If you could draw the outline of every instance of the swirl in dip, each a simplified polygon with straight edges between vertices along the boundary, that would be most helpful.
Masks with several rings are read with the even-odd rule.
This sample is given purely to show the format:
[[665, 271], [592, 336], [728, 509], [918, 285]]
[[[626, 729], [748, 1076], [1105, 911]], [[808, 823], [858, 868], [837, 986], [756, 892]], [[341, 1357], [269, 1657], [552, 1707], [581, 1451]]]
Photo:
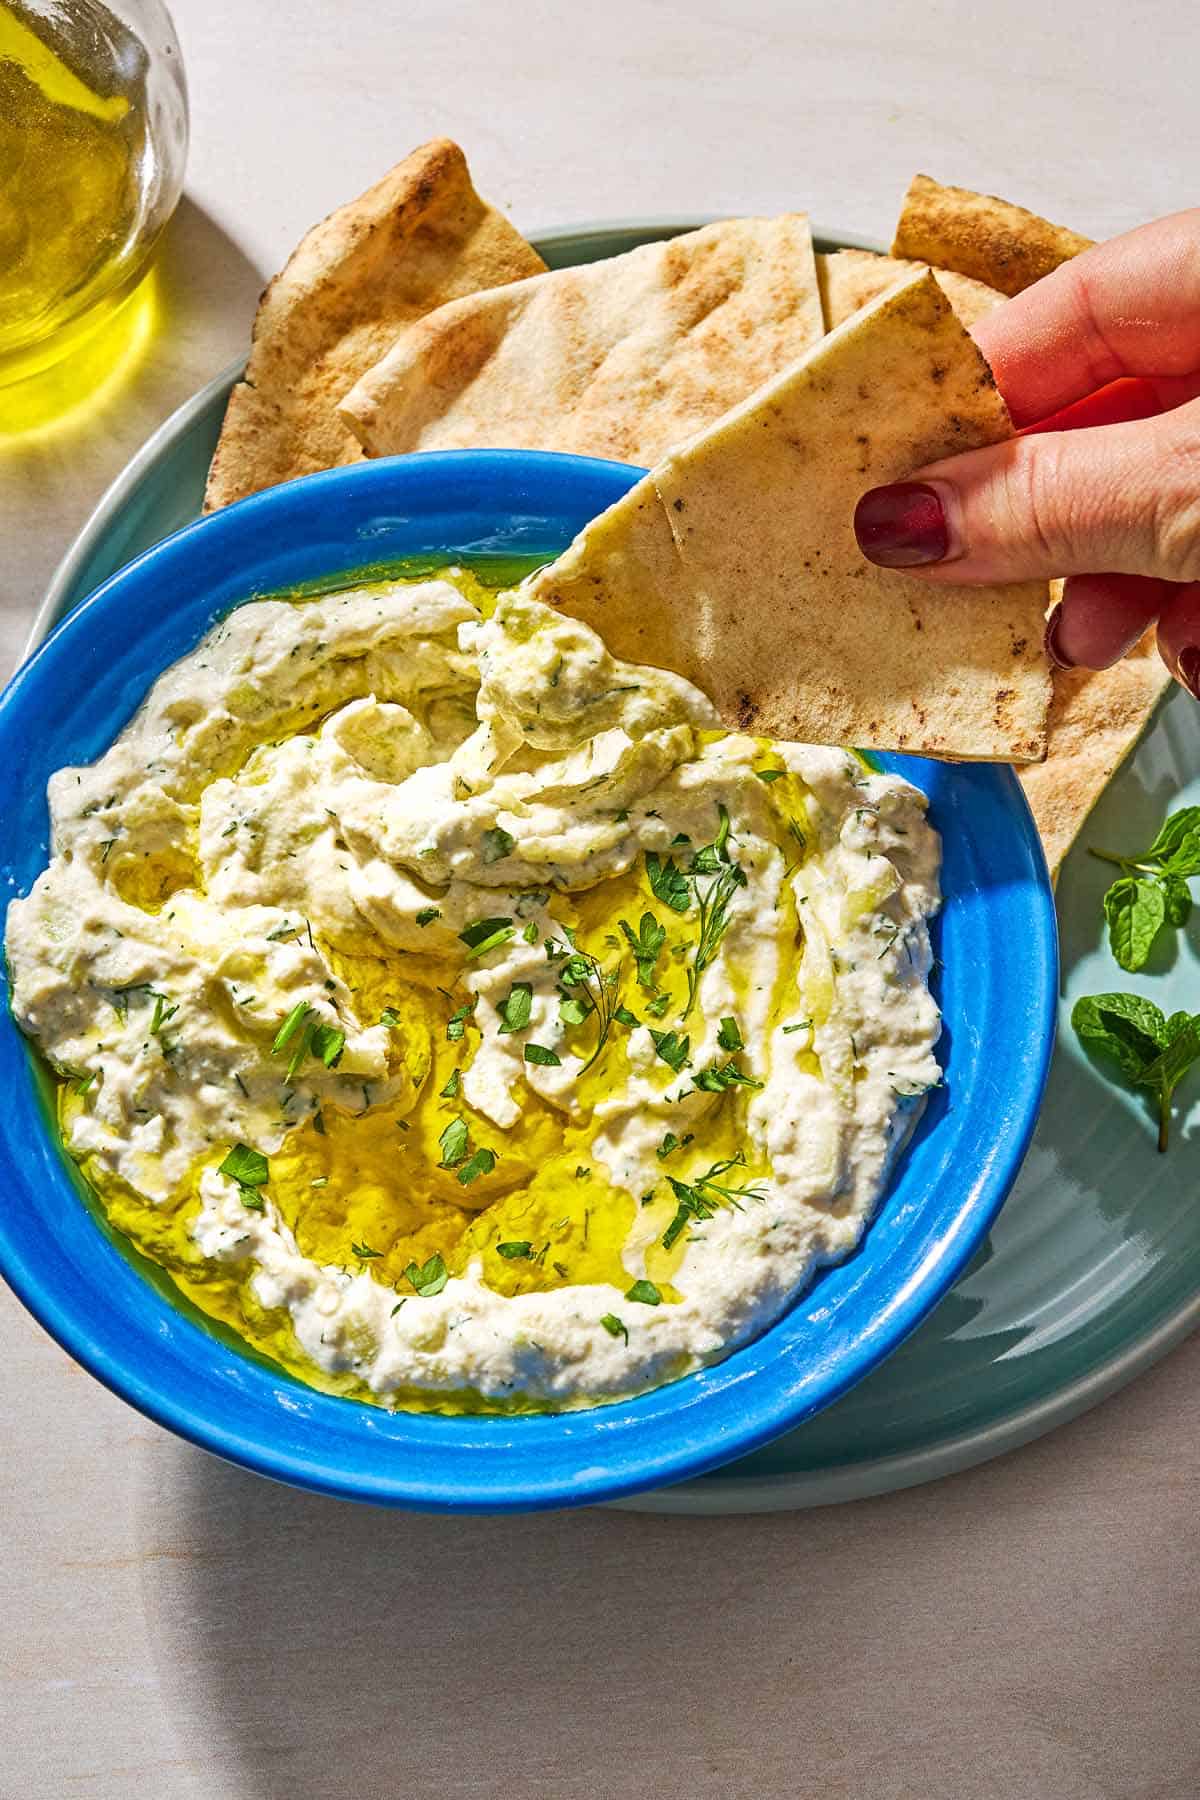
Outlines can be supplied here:
[[938, 903], [939, 846], [919, 791], [846, 753], [727, 734], [701, 692], [668, 673], [613, 661], [596, 634], [512, 591], [497, 598], [454, 569], [441, 578], [242, 605], [164, 676], [102, 760], [51, 780], [52, 859], [28, 897], [11, 903], [6, 931], [16, 1017], [59, 1072], [62, 1133], [113, 1223], [203, 1310], [312, 1384], [386, 1404], [454, 1411], [574, 1407], [640, 1392], [721, 1356], [770, 1325], [818, 1267], [854, 1248], [937, 1068], [926, 920]]

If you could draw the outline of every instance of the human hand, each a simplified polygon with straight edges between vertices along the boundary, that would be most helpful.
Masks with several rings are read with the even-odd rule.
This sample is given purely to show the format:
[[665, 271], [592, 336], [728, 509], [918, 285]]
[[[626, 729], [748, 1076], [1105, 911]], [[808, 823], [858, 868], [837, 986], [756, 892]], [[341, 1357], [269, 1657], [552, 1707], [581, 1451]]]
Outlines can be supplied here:
[[972, 583], [1067, 575], [1063, 599], [1047, 625], [1046, 650], [1057, 666], [1101, 669], [1116, 663], [1156, 620], [1158, 648], [1174, 677], [1200, 699], [1200, 207], [1156, 221], [1083, 253], [976, 323], [972, 330], [1022, 435], [1002, 444], [940, 460], [902, 482], [868, 491], [855, 510], [855, 531], [867, 559], [935, 582]]

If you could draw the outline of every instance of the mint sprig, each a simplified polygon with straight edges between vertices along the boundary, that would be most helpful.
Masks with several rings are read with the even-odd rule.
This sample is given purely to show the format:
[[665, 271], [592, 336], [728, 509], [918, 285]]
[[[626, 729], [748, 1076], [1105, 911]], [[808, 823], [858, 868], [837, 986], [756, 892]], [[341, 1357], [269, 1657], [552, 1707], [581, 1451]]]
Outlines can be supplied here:
[[1153, 1002], [1133, 993], [1118, 992], [1080, 997], [1072, 1011], [1072, 1025], [1085, 1046], [1110, 1056], [1131, 1085], [1148, 1088], [1158, 1101], [1158, 1149], [1164, 1153], [1168, 1147], [1170, 1113], [1174, 1092], [1186, 1073], [1200, 1058], [1200, 1016], [1181, 1011], [1166, 1017]]
[[1163, 926], [1182, 927], [1190, 915], [1192, 899], [1187, 880], [1200, 873], [1200, 806], [1185, 807], [1168, 816], [1148, 850], [1136, 855], [1124, 855], [1090, 846], [1091, 855], [1122, 870], [1105, 894], [1103, 904], [1112, 952], [1121, 967], [1132, 973], [1144, 967]]

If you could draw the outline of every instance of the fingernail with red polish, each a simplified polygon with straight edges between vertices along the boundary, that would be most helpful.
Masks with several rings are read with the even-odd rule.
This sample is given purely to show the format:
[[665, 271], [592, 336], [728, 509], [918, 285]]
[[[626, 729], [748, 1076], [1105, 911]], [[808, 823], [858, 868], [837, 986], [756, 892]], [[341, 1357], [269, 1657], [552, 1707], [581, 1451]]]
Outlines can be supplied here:
[[903, 568], [936, 563], [945, 559], [950, 548], [950, 533], [941, 498], [935, 487], [920, 482], [900, 482], [872, 489], [862, 496], [855, 510], [854, 529], [860, 549], [869, 561], [886, 568]]
[[1200, 647], [1189, 646], [1179, 651], [1177, 658], [1177, 669], [1178, 677], [1182, 683], [1195, 698], [1200, 699]]
[[1070, 669], [1076, 666], [1072, 659], [1063, 652], [1059, 640], [1062, 615], [1062, 607], [1060, 603], [1054, 609], [1049, 618], [1044, 635], [1044, 646], [1045, 654], [1053, 665], [1060, 669]]

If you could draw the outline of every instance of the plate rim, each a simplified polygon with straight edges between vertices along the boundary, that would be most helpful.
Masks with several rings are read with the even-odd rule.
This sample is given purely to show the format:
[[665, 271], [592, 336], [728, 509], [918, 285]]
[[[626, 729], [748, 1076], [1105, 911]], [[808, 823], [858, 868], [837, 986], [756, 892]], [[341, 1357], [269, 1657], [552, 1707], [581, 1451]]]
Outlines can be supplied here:
[[[717, 1471], [672, 1486], [604, 1503], [614, 1509], [683, 1516], [704, 1516], [798, 1510], [879, 1496], [969, 1470], [1035, 1440], [1107, 1399], [1159, 1361], [1200, 1326], [1200, 1295], [1196, 1295], [1127, 1347], [1035, 1403], [1019, 1407], [984, 1426], [942, 1439], [935, 1445], [844, 1465], [742, 1477]], [[79, 599], [78, 585], [82, 569], [121, 508], [168, 448], [185, 436], [194, 419], [229, 389], [244, 371], [245, 359], [238, 357], [200, 386], [151, 432], [105, 490], [54, 570], [22, 651], [23, 662]], [[574, 242], [597, 236], [676, 235], [730, 214], [677, 214], [572, 221], [531, 230], [530, 242], [560, 251]], [[882, 252], [886, 247], [874, 236], [813, 224], [817, 248], [848, 247]]]

